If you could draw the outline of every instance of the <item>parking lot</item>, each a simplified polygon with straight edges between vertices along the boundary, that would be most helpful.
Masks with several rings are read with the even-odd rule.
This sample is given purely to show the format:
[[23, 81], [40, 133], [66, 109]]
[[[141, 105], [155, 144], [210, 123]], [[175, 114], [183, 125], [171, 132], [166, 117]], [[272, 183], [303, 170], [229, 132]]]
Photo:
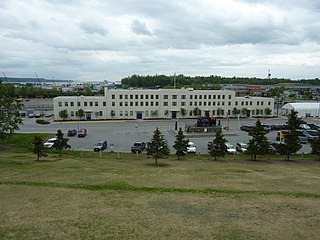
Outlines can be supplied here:
[[[58, 122], [52, 122], [52, 119], [46, 118], [51, 120], [51, 124], [45, 125], [36, 124], [36, 119], [32, 118], [24, 118], [23, 124], [18, 132], [25, 133], [52, 133], [53, 137], [59, 128], [62, 130], [66, 138], [68, 129], [76, 129], [87, 128], [87, 136], [83, 138], [73, 137], [69, 137], [69, 143], [74, 150], [78, 150], [93, 151], [94, 144], [100, 140], [107, 140], [108, 144], [106, 151], [111, 151], [111, 145], [113, 145], [113, 151], [130, 152], [130, 148], [135, 141], [149, 142], [152, 137], [154, 130], [158, 127], [168, 142], [172, 153], [174, 153], [173, 145], [175, 138], [175, 128], [176, 120], [163, 120], [153, 121], [142, 120], [96, 121], [86, 122], [88, 121]], [[247, 143], [250, 138], [247, 133], [238, 129], [243, 125], [254, 125], [256, 119], [250, 118], [244, 119], [220, 119], [220, 125], [224, 127], [230, 125], [230, 130], [223, 130], [226, 139], [235, 146], [237, 142], [242, 142]], [[186, 135], [190, 140], [195, 143], [198, 152], [203, 153], [207, 153], [207, 143], [213, 140], [214, 134], [205, 133], [203, 134], [194, 134]], [[267, 119], [261, 119], [261, 122], [268, 125], [277, 124], [284, 124], [287, 118], [269, 118]], [[195, 119], [180, 119], [176, 121], [178, 127], [184, 129], [186, 125], [196, 123]], [[274, 142], [278, 131], [270, 131], [267, 135], [270, 142]], [[310, 144], [303, 144], [302, 148], [299, 152], [309, 153], [311, 150]], [[317, 119], [303, 119], [309, 123], [319, 124]]]

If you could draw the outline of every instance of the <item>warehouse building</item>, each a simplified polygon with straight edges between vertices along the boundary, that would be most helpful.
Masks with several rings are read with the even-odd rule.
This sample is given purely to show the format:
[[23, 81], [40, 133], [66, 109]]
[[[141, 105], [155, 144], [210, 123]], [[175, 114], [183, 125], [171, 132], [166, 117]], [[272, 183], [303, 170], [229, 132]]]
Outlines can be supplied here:
[[53, 99], [54, 111], [54, 116], [55, 120], [63, 120], [60, 113], [62, 111], [67, 112], [67, 117], [63, 116], [65, 120], [77, 120], [79, 110], [82, 119], [91, 120], [114, 119], [165, 119], [188, 118], [207, 115], [212, 116], [228, 117], [240, 115], [244, 117], [273, 116], [274, 108], [274, 99], [262, 97], [236, 97], [234, 91], [222, 90], [195, 90], [191, 88], [173, 89], [130, 89], [126, 90], [120, 89], [111, 89], [105, 88], [105, 92], [104, 96], [61, 96]]

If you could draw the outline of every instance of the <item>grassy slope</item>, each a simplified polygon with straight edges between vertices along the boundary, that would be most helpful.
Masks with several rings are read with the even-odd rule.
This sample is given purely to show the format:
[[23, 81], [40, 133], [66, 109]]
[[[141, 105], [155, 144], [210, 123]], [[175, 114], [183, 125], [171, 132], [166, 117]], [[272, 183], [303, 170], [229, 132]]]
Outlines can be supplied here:
[[14, 141], [17, 145], [11, 150], [1, 151], [0, 158], [0, 239], [184, 239], [316, 239], [320, 234], [320, 186], [320, 162], [310, 160], [286, 162], [277, 160], [261, 161], [256, 163], [240, 159], [229, 159], [222, 161], [210, 161], [208, 156], [193, 156], [178, 162], [174, 156], [160, 161], [162, 166], [154, 167], [152, 159], [145, 155], [139, 156], [128, 154], [121, 154], [117, 160], [117, 154], [105, 153], [99, 159], [99, 153], [86, 153], [68, 152], [60, 159], [54, 152], [39, 162], [34, 161], [35, 156], [28, 152], [29, 146], [21, 139], [30, 137], [25, 135]]

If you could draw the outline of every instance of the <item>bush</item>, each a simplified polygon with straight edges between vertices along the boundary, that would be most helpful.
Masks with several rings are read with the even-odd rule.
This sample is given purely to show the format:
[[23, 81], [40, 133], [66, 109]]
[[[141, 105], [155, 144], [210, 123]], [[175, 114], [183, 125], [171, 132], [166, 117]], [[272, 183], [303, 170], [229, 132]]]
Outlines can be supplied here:
[[41, 124], [49, 124], [51, 123], [43, 119], [38, 119], [37, 118], [36, 123]]

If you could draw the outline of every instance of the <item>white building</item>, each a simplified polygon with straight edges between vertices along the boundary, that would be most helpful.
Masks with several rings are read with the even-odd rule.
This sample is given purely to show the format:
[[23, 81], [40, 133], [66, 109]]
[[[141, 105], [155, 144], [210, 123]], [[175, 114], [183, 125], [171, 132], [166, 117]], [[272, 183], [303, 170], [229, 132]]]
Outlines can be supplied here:
[[186, 89], [136, 89], [132, 90], [112, 89], [105, 88], [105, 92], [104, 96], [64, 96], [53, 98], [54, 112], [55, 120], [63, 120], [59, 115], [59, 111], [67, 110], [68, 116], [67, 120], [78, 120], [77, 111], [82, 109], [84, 113], [84, 119], [90, 120], [93, 119], [140, 119], [169, 118], [167, 119], [198, 117], [195, 114], [195, 109], [201, 109], [200, 115], [220, 116], [224, 117], [237, 115], [234, 109], [240, 111], [242, 116], [252, 117], [257, 116], [273, 116], [274, 108], [274, 99], [261, 97], [236, 97], [234, 91], [222, 90], [194, 90], [190, 88]]

